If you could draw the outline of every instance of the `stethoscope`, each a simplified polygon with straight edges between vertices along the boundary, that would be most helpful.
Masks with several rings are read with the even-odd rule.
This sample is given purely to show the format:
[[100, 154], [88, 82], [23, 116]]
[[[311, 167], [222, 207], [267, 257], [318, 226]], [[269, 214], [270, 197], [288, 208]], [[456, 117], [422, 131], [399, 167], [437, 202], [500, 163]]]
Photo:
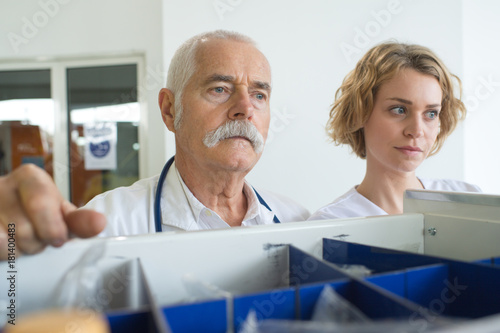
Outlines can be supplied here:
[[[161, 195], [166, 176], [174, 160], [175, 155], [168, 160], [168, 161], [163, 168], [159, 178], [157, 187], [155, 195], [154, 208], [154, 212], [155, 226], [156, 232], [162, 232], [162, 226], [161, 207], [160, 205]], [[255, 189], [253, 189], [260, 203], [264, 206], [270, 211], [272, 212], [271, 208], [268, 205]], [[273, 218], [274, 223], [281, 223], [275, 214]]]

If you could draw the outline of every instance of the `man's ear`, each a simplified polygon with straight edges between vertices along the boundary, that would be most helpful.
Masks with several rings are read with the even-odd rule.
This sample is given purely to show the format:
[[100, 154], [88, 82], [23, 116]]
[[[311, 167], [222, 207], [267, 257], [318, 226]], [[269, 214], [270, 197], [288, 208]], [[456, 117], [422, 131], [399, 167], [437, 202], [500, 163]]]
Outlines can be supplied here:
[[171, 90], [166, 88], [162, 88], [159, 93], [158, 101], [163, 121], [169, 130], [175, 133], [174, 123], [175, 117], [175, 102], [174, 95]]

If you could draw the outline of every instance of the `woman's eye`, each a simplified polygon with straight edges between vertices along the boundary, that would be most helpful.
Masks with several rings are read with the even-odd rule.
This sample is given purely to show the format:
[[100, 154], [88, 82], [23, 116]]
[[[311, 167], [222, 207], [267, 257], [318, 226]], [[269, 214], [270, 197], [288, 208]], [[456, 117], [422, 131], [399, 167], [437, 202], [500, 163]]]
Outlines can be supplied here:
[[427, 117], [430, 119], [434, 119], [438, 118], [439, 114], [438, 111], [428, 111], [427, 113]]
[[406, 113], [406, 109], [405, 111], [404, 107], [398, 106], [399, 107], [395, 107], [390, 110], [393, 113], [397, 115], [402, 115]]

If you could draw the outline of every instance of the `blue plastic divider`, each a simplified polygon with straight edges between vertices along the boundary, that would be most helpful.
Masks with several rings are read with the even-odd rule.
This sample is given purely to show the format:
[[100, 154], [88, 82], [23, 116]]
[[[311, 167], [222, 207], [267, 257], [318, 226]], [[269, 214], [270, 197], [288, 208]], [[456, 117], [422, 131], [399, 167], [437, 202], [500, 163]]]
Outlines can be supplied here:
[[445, 283], [451, 293], [451, 297], [457, 296], [450, 304], [450, 311], [453, 315], [472, 318], [478, 318], [489, 315], [500, 313], [500, 271], [498, 268], [472, 264], [468, 263], [457, 262], [449, 265], [450, 271], [448, 279]]
[[388, 272], [414, 267], [425, 266], [440, 263], [447, 263], [452, 261], [447, 259], [419, 254], [359, 244], [330, 239], [323, 239], [323, 259], [329, 262], [339, 265], [362, 265], [372, 270], [373, 274]]
[[490, 266], [499, 267], [500, 265], [500, 257], [496, 257], [492, 258], [487, 258], [475, 261], [477, 262], [475, 263], [490, 265]]
[[401, 297], [406, 298], [406, 289], [407, 283], [406, 285], [405, 271], [398, 271], [396, 272], [392, 272], [374, 275], [372, 276], [366, 277], [366, 281], [370, 282]]
[[287, 319], [291, 320], [295, 319], [296, 308], [295, 305], [295, 288], [280, 288], [275, 290], [254, 294], [239, 296], [234, 298], [234, 328], [237, 333], [246, 319], [250, 311], [255, 311], [257, 320], [270, 319]]
[[426, 320], [426, 316], [418, 306], [385, 290], [377, 288], [373, 285], [367, 284], [357, 280], [351, 280], [347, 281], [339, 281], [331, 283], [325, 283], [299, 287], [300, 320], [311, 320], [315, 305], [325, 285], [329, 285], [341, 296], [372, 320], [381, 320], [394, 319], [415, 321], [420, 320]]
[[367, 282], [372, 283], [421, 306], [425, 308], [426, 315], [434, 317], [441, 316], [468, 318], [479, 318], [500, 313], [500, 270], [490, 267], [476, 264], [455, 261], [442, 264], [413, 268], [397, 272], [377, 275], [365, 278]]
[[[477, 318], [500, 313], [500, 258], [487, 259], [473, 263], [468, 263], [441, 258], [328, 239], [323, 239], [323, 260], [288, 244], [289, 286], [248, 294], [235, 296], [232, 300], [215, 300], [162, 307], [159, 312], [172, 332], [226, 332], [231, 324], [236, 333], [253, 309], [258, 320], [269, 319], [310, 320], [317, 300], [325, 285], [329, 285], [339, 294], [373, 320], [401, 319], [420, 324], [444, 317]], [[154, 311], [141, 311], [134, 313], [109, 313], [108, 318], [112, 332], [165, 332], [156, 326], [154, 320], [159, 314]], [[344, 271], [339, 265], [363, 265], [372, 270], [374, 274], [364, 278], [355, 277]]]
[[111, 332], [130, 333], [142, 332], [146, 333], [150, 333], [157, 332], [157, 329], [151, 314], [150, 310], [143, 310], [145, 311], [132, 312], [128, 311], [120, 312], [107, 313], [107, 319], [109, 323], [110, 329]]
[[330, 283], [322, 283], [305, 286], [299, 288], [298, 291], [299, 317], [300, 320], [311, 320], [313, 313], [315, 304], [319, 297], [321, 292], [326, 285], [330, 285], [335, 291], [341, 295], [347, 294], [347, 290], [349, 286], [350, 280], [345, 280], [343, 281], [338, 281]]
[[342, 280], [349, 279], [350, 276], [335, 268], [335, 266], [323, 260], [316, 258], [305, 252], [291, 245], [288, 246], [289, 256], [289, 277], [290, 285], [299, 285], [309, 283], [314, 283], [322, 281]]
[[298, 249], [293, 246], [289, 246], [290, 269], [291, 279], [298, 288], [299, 318], [306, 320], [310, 319], [316, 301], [325, 284], [316, 284], [309, 286], [307, 284], [327, 281], [339, 294], [358, 308], [369, 317], [373, 319], [402, 318], [421, 318], [425, 317], [421, 312], [419, 307], [405, 299], [391, 293], [386, 290], [345, 273], [336, 266], [313, 257], [309, 254]]
[[163, 307], [162, 311], [172, 332], [205, 332], [210, 333], [223, 332], [227, 332], [227, 304], [225, 299], [219, 300], [193, 303]]

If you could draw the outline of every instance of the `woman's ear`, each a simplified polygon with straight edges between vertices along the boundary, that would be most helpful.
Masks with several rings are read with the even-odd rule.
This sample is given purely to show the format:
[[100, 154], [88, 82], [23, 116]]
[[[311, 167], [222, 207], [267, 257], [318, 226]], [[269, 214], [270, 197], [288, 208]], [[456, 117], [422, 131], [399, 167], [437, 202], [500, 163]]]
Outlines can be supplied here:
[[170, 131], [175, 133], [174, 120], [175, 122], [175, 100], [174, 95], [172, 91], [166, 88], [162, 88], [159, 93], [158, 101], [163, 121], [167, 127]]

